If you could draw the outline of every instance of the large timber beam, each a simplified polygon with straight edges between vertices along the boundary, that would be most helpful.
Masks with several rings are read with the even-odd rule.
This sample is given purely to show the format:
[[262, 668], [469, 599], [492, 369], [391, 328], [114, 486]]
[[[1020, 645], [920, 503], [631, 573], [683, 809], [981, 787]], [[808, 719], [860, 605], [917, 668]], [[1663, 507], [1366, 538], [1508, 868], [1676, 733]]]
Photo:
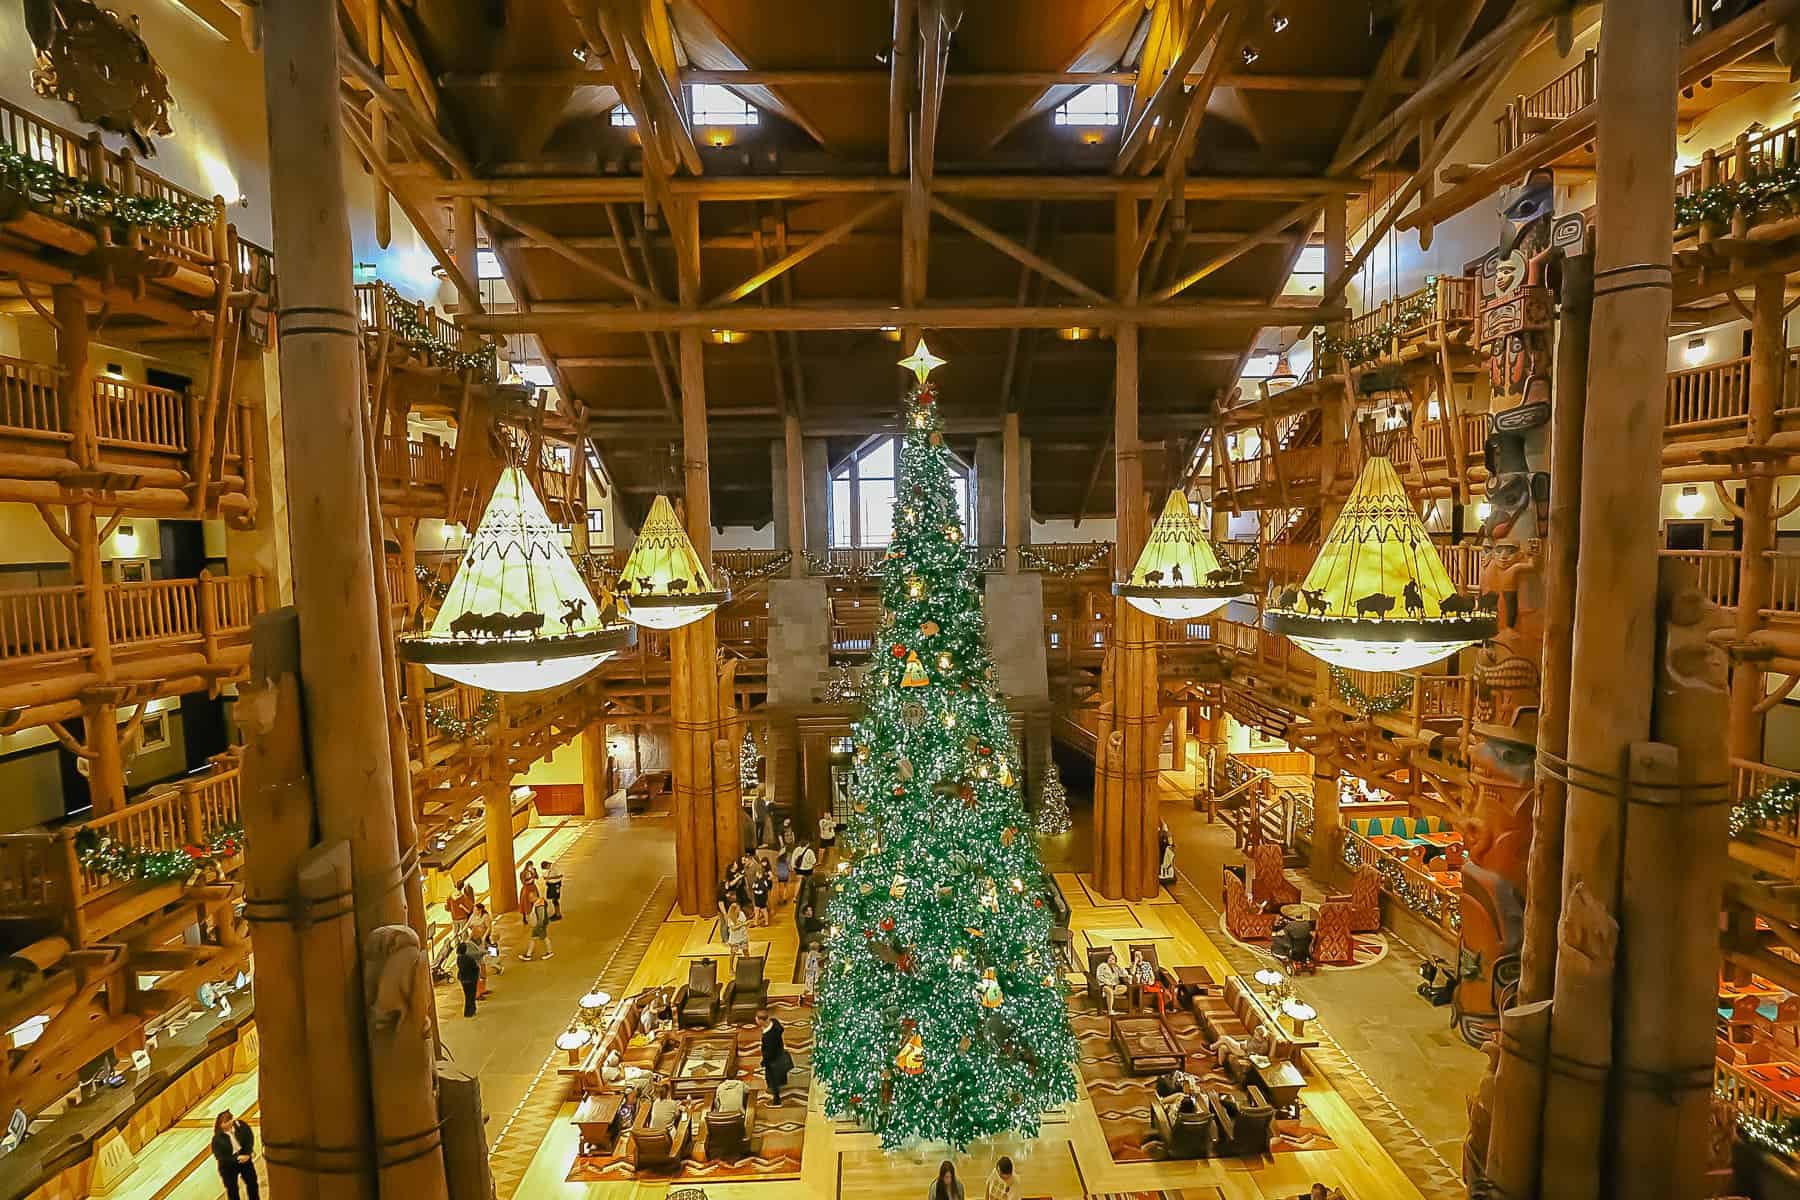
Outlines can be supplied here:
[[[419, 179], [418, 185], [440, 199], [465, 197], [535, 204], [578, 203], [597, 201], [642, 201], [646, 180], [640, 176], [549, 176], [476, 179]], [[860, 176], [778, 176], [683, 178], [665, 180], [663, 186], [670, 195], [710, 202], [817, 198], [835, 195], [906, 191], [908, 180], [879, 175]], [[1140, 178], [1022, 173], [983, 175], [935, 175], [933, 194], [998, 199], [1099, 199], [1123, 194], [1147, 199], [1158, 190], [1159, 181]], [[1185, 189], [1189, 199], [1297, 199], [1322, 195], [1364, 195], [1371, 189], [1370, 179], [1350, 176], [1202, 176], [1187, 178]]]

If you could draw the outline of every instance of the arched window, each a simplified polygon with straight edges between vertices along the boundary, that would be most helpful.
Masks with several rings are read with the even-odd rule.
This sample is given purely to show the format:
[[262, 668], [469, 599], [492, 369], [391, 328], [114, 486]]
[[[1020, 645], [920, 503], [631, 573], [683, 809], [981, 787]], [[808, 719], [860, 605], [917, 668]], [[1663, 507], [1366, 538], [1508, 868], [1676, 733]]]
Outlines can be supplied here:
[[[889, 434], [870, 438], [831, 471], [830, 541], [833, 548], [884, 547], [892, 541], [899, 440]], [[956, 498], [958, 516], [969, 542], [975, 541], [975, 532], [970, 525], [973, 497], [973, 472], [959, 456], [950, 451], [949, 473]]]

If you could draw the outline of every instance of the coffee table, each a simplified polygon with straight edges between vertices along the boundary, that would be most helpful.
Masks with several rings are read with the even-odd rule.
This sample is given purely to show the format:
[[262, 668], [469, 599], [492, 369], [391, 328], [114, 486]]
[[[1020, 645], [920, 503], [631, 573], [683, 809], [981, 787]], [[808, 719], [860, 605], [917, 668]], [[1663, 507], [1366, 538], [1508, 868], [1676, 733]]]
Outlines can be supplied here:
[[1186, 1057], [1161, 1018], [1150, 1016], [1116, 1016], [1110, 1022], [1111, 1037], [1130, 1073], [1137, 1075], [1160, 1073], [1182, 1068]]
[[1303, 901], [1292, 904], [1282, 906], [1280, 910], [1281, 915], [1290, 919], [1296, 920], [1317, 921], [1317, 910], [1315, 906]]
[[1299, 1094], [1304, 1085], [1304, 1076], [1290, 1061], [1277, 1061], [1262, 1065], [1253, 1059], [1251, 1065], [1251, 1074], [1268, 1098], [1271, 1105], [1279, 1111], [1285, 1112], [1297, 1106]]
[[738, 1044], [735, 1032], [700, 1032], [685, 1035], [682, 1042], [681, 1055], [671, 1077], [672, 1091], [676, 1099], [694, 1099], [709, 1098], [720, 1082], [736, 1076], [738, 1065]]

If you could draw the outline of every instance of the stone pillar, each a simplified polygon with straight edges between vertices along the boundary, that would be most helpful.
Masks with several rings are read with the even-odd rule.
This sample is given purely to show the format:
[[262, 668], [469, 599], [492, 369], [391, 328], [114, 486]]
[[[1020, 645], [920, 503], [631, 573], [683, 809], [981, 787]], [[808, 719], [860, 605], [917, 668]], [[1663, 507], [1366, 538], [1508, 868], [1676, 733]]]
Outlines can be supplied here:
[[1005, 494], [1007, 483], [1005, 476], [1002, 439], [996, 435], [977, 438], [975, 459], [976, 503], [974, 542], [985, 550], [1000, 547], [1005, 539]]
[[1020, 437], [1018, 412], [1009, 412], [1005, 418], [1002, 441], [1004, 485], [1005, 489], [1002, 534], [1005, 544], [1004, 570], [1009, 574], [1017, 574], [1020, 569], [1020, 549], [1029, 539], [1029, 479], [1027, 473], [1027, 450]]
[[[1639, 1088], [1670, 1094], [1656, 1079], [1614, 1077], [1614, 1013], [1621, 1010], [1615, 959], [1621, 889], [1623, 785], [1630, 747], [1650, 737], [1657, 627], [1658, 529], [1666, 363], [1660, 344], [1670, 316], [1673, 179], [1681, 15], [1673, 6], [1654, 4], [1634, 9], [1631, 20], [1602, 23], [1601, 57], [1632, 67], [1611, 74], [1598, 102], [1598, 236], [1584, 446], [1604, 455], [1604, 468], [1582, 471], [1580, 537], [1570, 691], [1567, 810], [1564, 841], [1563, 910], [1550, 1035], [1550, 1062], [1580, 1064], [1579, 1069], [1550, 1071], [1540, 1178], [1569, 1200], [1634, 1192], [1618, 1172], [1642, 1131], [1621, 1116]], [[1667, 1171], [1647, 1192], [1687, 1195]], [[1633, 930], [1636, 945], [1654, 946], [1654, 932]], [[1695, 1129], [1690, 1140], [1703, 1145], [1707, 1131]], [[1688, 914], [1710, 924], [1717, 913]], [[1648, 334], [1657, 353], [1645, 353]]]
[[830, 673], [831, 618], [826, 580], [817, 578], [771, 579], [767, 586], [769, 626], [768, 633], [768, 703], [780, 706], [798, 706], [819, 702]]
[[790, 552], [789, 578], [804, 579], [809, 571], [805, 560], [807, 523], [804, 451], [798, 416], [790, 415], [784, 418], [784, 435], [782, 445], [782, 469], [779, 475], [780, 486], [775, 499], [776, 505], [785, 515], [786, 536], [777, 542]]
[[803, 439], [803, 500], [805, 539], [806, 550], [822, 554], [830, 545], [830, 474], [827, 442], [818, 438]]
[[597, 721], [583, 729], [582, 744], [583, 816], [592, 820], [604, 819], [609, 793], [609, 762], [607, 744], [607, 729], [605, 721]]

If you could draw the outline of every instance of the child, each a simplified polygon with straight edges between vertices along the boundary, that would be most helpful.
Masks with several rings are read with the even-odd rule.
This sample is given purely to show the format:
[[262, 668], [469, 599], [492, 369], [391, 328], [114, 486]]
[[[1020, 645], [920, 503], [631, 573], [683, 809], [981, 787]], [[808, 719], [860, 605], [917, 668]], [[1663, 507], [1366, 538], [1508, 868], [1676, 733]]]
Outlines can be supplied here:
[[563, 916], [561, 905], [563, 878], [561, 871], [551, 860], [542, 860], [540, 876], [543, 883], [545, 899], [552, 907], [552, 920], [561, 920]]
[[772, 888], [771, 872], [757, 860], [753, 860], [756, 864], [749, 881], [749, 885], [754, 925], [765, 927], [769, 925], [769, 900]]
[[816, 986], [822, 967], [822, 953], [818, 943], [815, 939], [809, 943], [803, 959], [803, 976], [805, 984], [807, 1004], [816, 1001]]

